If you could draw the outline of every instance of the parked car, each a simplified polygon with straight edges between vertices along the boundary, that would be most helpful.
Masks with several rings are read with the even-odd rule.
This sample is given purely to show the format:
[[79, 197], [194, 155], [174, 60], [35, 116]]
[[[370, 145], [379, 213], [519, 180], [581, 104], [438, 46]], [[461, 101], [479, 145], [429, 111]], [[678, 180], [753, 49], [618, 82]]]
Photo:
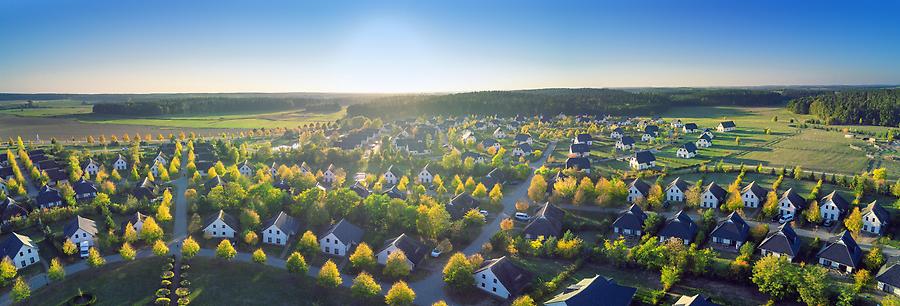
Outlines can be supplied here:
[[86, 241], [82, 241], [80, 247], [80, 257], [83, 258], [87, 258], [89, 255], [90, 246], [88, 242]]
[[442, 253], [442, 251], [438, 248], [434, 248], [431, 252], [431, 257], [435, 258], [439, 257]]
[[487, 210], [481, 210], [478, 212], [484, 216], [484, 217], [488, 217], [489, 213]]
[[834, 225], [835, 223], [835, 221], [830, 219], [826, 219], [822, 222], [822, 226], [825, 227], [830, 227]]
[[515, 218], [518, 220], [522, 221], [526, 221], [530, 219], [530, 216], [526, 213], [521, 212], [517, 212], [516, 214], [515, 212]]
[[779, 219], [779, 223], [782, 224], [793, 221], [794, 219], [794, 215], [792, 214], [788, 214], [781, 216], [781, 218]]

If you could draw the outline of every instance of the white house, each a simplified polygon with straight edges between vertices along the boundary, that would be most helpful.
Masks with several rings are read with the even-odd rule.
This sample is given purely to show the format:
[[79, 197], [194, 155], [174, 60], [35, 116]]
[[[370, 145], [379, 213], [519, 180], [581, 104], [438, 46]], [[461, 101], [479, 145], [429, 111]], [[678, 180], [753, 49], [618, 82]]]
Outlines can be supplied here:
[[278, 245], [285, 245], [292, 235], [296, 235], [299, 228], [299, 222], [294, 218], [281, 211], [277, 216], [268, 220], [262, 225], [263, 241], [264, 243]]
[[85, 243], [89, 246], [94, 246], [95, 238], [98, 232], [95, 221], [76, 215], [75, 219], [66, 225], [63, 232], [63, 236], [77, 245], [81, 245]]
[[886, 264], [880, 269], [875, 277], [876, 283], [876, 287], [880, 290], [899, 296], [900, 296], [900, 265], [896, 262]]
[[323, 172], [323, 176], [322, 178], [323, 182], [327, 183], [331, 183], [335, 181], [336, 177], [336, 171], [337, 171], [333, 164], [330, 164], [327, 169]]
[[825, 196], [819, 201], [820, 215], [823, 220], [827, 220], [838, 221], [850, 208], [850, 203], [848, 202], [835, 191]]
[[634, 179], [630, 184], [628, 189], [627, 202], [633, 203], [639, 200], [644, 198], [648, 195], [650, 187], [648, 184], [639, 179]]
[[157, 156], [154, 159], [154, 165], [158, 163], [163, 165], [164, 166], [168, 164], [168, 160], [166, 156], [166, 155], [161, 152], [159, 152]]
[[891, 216], [888, 211], [874, 201], [873, 201], [862, 211], [863, 219], [863, 231], [877, 235], [883, 234], [885, 229], [889, 224]]
[[417, 178], [417, 182], [424, 185], [425, 184], [430, 184], [433, 180], [434, 176], [433, 175], [428, 169], [428, 165], [427, 165], [418, 173]]
[[514, 157], [518, 157], [527, 156], [532, 154], [533, 150], [530, 144], [526, 143], [522, 143], [520, 144], [519, 144], [513, 149], [512, 154]]
[[255, 171], [254, 171], [253, 167], [249, 164], [249, 162], [245, 160], [238, 169], [240, 174], [245, 177], [251, 177], [253, 176]]
[[629, 150], [633, 148], [635, 142], [632, 137], [628, 136], [623, 136], [625, 137], [622, 137], [617, 141], [615, 145], [616, 149], [623, 150]]
[[474, 275], [476, 286], [479, 289], [503, 299], [509, 299], [518, 296], [532, 281], [532, 275], [527, 271], [517, 266], [504, 256], [496, 259], [487, 260], [483, 262], [481, 267], [475, 271]]
[[396, 185], [399, 181], [399, 177], [392, 172], [393, 165], [391, 165], [385, 172], [382, 176], [382, 178], [385, 184], [394, 185]]
[[426, 257], [430, 250], [427, 246], [415, 239], [409, 236], [404, 233], [394, 238], [387, 240], [383, 248], [376, 255], [376, 261], [382, 265], [386, 265], [389, 256], [394, 253], [399, 252], [403, 252], [407, 260], [407, 264], [411, 270], [420, 264]]
[[741, 196], [744, 206], [750, 208], [755, 208], [759, 206], [767, 196], [767, 191], [754, 181], [748, 185], [743, 188], [741, 192]]
[[682, 127], [684, 133], [694, 133], [699, 131], [699, 130], [698, 126], [694, 123], [687, 123]]
[[736, 124], [732, 121], [724, 121], [719, 124], [716, 129], [720, 132], [728, 132], [732, 131], [736, 129]]
[[679, 177], [674, 180], [667, 186], [666, 191], [666, 200], [673, 202], [681, 202], [685, 200], [685, 194], [688, 190], [689, 187], [686, 181], [683, 180]]
[[727, 195], [727, 191], [719, 186], [715, 182], [711, 182], [705, 189], [701, 195], [701, 201], [700, 206], [704, 208], [717, 208], [725, 199]]
[[517, 134], [515, 137], [515, 143], [517, 144], [526, 143], [530, 145], [533, 145], [533, 140], [530, 134]]
[[128, 170], [128, 164], [124, 157], [120, 154], [119, 154], [117, 159], [113, 164], [113, 168], [117, 170], [118, 171], [124, 171]]
[[[302, 162], [300, 166], [299, 165], [300, 171], [300, 173], [303, 175], [310, 174], [312, 173], [312, 169], [311, 168], [306, 162]], [[274, 163], [273, 164], [274, 166]]]
[[684, 125], [680, 119], [675, 119], [671, 124], [672, 127], [676, 129], [682, 128]]
[[635, 155], [631, 158], [630, 163], [631, 168], [637, 170], [642, 170], [649, 169], [655, 166], [655, 156], [649, 151], [640, 151], [635, 153]]
[[624, 133], [622, 129], [620, 128], [615, 128], [610, 134], [610, 138], [617, 139], [621, 139], [624, 135]]
[[492, 134], [494, 138], [502, 139], [507, 137], [507, 133], [506, 133], [501, 129], [503, 128], [498, 127]]
[[712, 145], [712, 141], [711, 137], [707, 134], [702, 134], [695, 143], [696, 146], [702, 148], [707, 148], [711, 146]]
[[128, 220], [126, 220], [121, 223], [123, 232], [127, 224], [131, 224], [132, 228], [138, 233], [140, 233], [144, 221], [147, 217], [147, 215], [145, 215], [139, 212], [137, 212], [131, 216]]
[[692, 158], [696, 156], [697, 146], [693, 143], [688, 142], [684, 144], [683, 143], [682, 147], [677, 150], [676, 155], [677, 157], [682, 158], [688, 158], [686, 159]]
[[352, 224], [344, 219], [342, 219], [330, 228], [327, 232], [320, 236], [319, 242], [322, 253], [338, 256], [348, 256], [349, 253], [352, 246], [359, 243], [364, 235], [364, 231], [357, 226]]
[[0, 242], [0, 258], [10, 258], [17, 269], [21, 269], [41, 261], [38, 253], [39, 250], [37, 244], [33, 243], [29, 237], [13, 232], [2, 242]]
[[215, 238], [234, 238], [238, 228], [238, 223], [236, 219], [222, 210], [219, 211], [219, 212], [209, 217], [204, 223], [203, 230], [204, 236]]
[[593, 138], [590, 134], [586, 133], [579, 133], [573, 140], [573, 144], [585, 144], [589, 146], [593, 144]]
[[779, 200], [778, 204], [780, 213], [782, 216], [787, 215], [798, 216], [797, 213], [805, 207], [806, 201], [799, 195], [791, 189], [785, 191], [782, 196]]
[[95, 163], [93, 159], [89, 159], [89, 160], [83, 163], [82, 168], [84, 173], [91, 176], [95, 175], [99, 172], [100, 168], [100, 167], [99, 163]]

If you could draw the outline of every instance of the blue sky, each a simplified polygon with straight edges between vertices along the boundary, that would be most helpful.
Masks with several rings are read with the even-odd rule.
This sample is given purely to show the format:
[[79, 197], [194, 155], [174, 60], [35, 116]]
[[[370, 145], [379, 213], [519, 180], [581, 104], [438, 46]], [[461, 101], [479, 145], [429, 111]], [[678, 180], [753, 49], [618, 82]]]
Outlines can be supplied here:
[[0, 92], [70, 92], [93, 93], [297, 91], [345, 92], [432, 92], [554, 87], [725, 86], [820, 84], [900, 84], [900, 2], [894, 1], [540, 1], [82, 1], [0, 0]]

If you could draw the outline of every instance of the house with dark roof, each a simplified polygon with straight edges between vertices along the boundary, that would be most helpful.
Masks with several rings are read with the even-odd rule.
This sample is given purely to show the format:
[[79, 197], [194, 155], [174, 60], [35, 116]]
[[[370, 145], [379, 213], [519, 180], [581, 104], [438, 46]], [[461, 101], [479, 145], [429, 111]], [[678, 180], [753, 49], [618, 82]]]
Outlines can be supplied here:
[[85, 245], [89, 247], [95, 245], [95, 238], [98, 232], [95, 221], [76, 215], [74, 219], [65, 226], [63, 232], [64, 237], [80, 247]]
[[143, 223], [148, 216], [140, 212], [136, 212], [130, 216], [129, 219], [125, 220], [120, 223], [120, 231], [124, 233], [125, 228], [130, 224], [134, 230], [138, 233], [141, 231]]
[[713, 243], [721, 244], [728, 247], [732, 247], [736, 250], [740, 248], [747, 240], [749, 236], [750, 228], [748, 224], [735, 212], [732, 212], [725, 220], [718, 224], [710, 234]]
[[348, 256], [352, 246], [361, 242], [364, 232], [361, 228], [351, 223], [345, 219], [341, 219], [338, 223], [334, 224], [327, 232], [320, 236], [319, 242], [322, 253], [339, 256]]
[[624, 132], [622, 128], [618, 127], [617, 126], [610, 134], [610, 138], [615, 139], [620, 139], [624, 136]]
[[393, 165], [392, 165], [388, 167], [388, 168], [382, 175], [382, 179], [384, 183], [385, 184], [391, 186], [396, 185], [399, 181], [400, 177], [396, 174], [393, 171]]
[[667, 220], [665, 224], [658, 234], [661, 243], [669, 239], [674, 238], [680, 239], [685, 245], [689, 245], [696, 235], [698, 230], [697, 226], [683, 209], [671, 218]]
[[512, 260], [504, 256], [496, 259], [486, 260], [482, 264], [474, 273], [475, 282], [477, 288], [491, 294], [504, 299], [512, 299], [520, 295], [524, 290], [530, 286], [534, 276], [529, 272], [513, 263]]
[[679, 177], [674, 180], [667, 186], [665, 190], [666, 196], [666, 200], [672, 202], [681, 202], [685, 201], [685, 194], [690, 188], [687, 182]]
[[126, 159], [120, 154], [119, 154], [116, 160], [113, 164], [113, 169], [114, 169], [120, 172], [128, 170], [128, 163]]
[[404, 233], [394, 238], [387, 240], [381, 250], [376, 255], [376, 261], [382, 265], [386, 265], [388, 258], [392, 253], [399, 252], [403, 252], [407, 260], [407, 264], [411, 270], [423, 263], [430, 250], [427, 246], [418, 240]]
[[528, 143], [520, 143], [514, 148], [512, 152], [512, 156], [517, 157], [527, 156], [532, 154], [533, 150], [530, 144]]
[[719, 304], [713, 303], [709, 297], [704, 296], [699, 294], [693, 296], [683, 295], [672, 305], [675, 306], [722, 306]]
[[83, 170], [83, 173], [91, 176], [95, 175], [99, 172], [100, 168], [100, 164], [96, 162], [91, 158], [88, 159], [88, 160], [81, 163], [80, 165]]
[[591, 135], [586, 133], [578, 133], [573, 140], [573, 144], [585, 144], [589, 146], [592, 145], [593, 140]]
[[762, 256], [772, 255], [778, 257], [786, 257], [790, 262], [799, 254], [801, 241], [789, 223], [786, 223], [781, 225], [777, 231], [768, 235], [759, 245], [758, 248]]
[[526, 143], [530, 145], [534, 144], [533, 143], [533, 140], [531, 136], [532, 135], [526, 134], [521, 133], [516, 135], [514, 140], [516, 144]]
[[40, 257], [38, 253], [39, 249], [37, 244], [32, 241], [29, 237], [13, 232], [0, 242], [0, 258], [9, 258], [17, 269], [21, 269], [31, 265], [40, 261]]
[[0, 178], [7, 180], [11, 178], [15, 177], [15, 175], [12, 167], [0, 167]]
[[245, 177], [252, 177], [255, 173], [255, 171], [254, 167], [250, 164], [248, 160], [245, 160], [240, 166], [238, 169], [240, 174]]
[[658, 126], [654, 125], [648, 125], [644, 127], [644, 132], [642, 135], [641, 139], [646, 142], [651, 140], [657, 137], [659, 129]]
[[37, 205], [41, 208], [48, 208], [55, 207], [63, 205], [63, 198], [59, 191], [49, 186], [44, 185], [39, 192], [36, 198]]
[[712, 138], [710, 134], [703, 133], [705, 134], [701, 134], [695, 142], [695, 146], [701, 148], [707, 148], [711, 146], [712, 144]]
[[90, 201], [94, 199], [97, 195], [98, 190], [96, 186], [93, 182], [86, 180], [84, 175], [80, 180], [71, 185], [75, 193], [75, 199], [79, 201]]
[[50, 169], [43, 171], [47, 175], [48, 179], [47, 184], [51, 186], [56, 186], [60, 184], [68, 182], [69, 178], [68, 173], [64, 170], [60, 168], [53, 168], [55, 169]]
[[633, 148], [635, 143], [634, 139], [630, 136], [623, 136], [616, 142], [615, 147], [616, 149], [623, 150], [629, 150]]
[[132, 189], [131, 193], [134, 197], [138, 199], [149, 200], [155, 199], [159, 193], [159, 189], [155, 183], [148, 178], [150, 177], [145, 177], [143, 181]]
[[788, 188], [782, 195], [778, 203], [779, 211], [782, 216], [787, 215], [798, 216], [798, 213], [806, 207], [806, 200], [798, 194], [791, 188]]
[[479, 164], [487, 162], [488, 157], [483, 154], [478, 153], [474, 152], [465, 152], [461, 154], [461, 159], [464, 163], [467, 159], [471, 158], [472, 159], [474, 163], [479, 163]]
[[416, 178], [416, 182], [427, 186], [431, 184], [433, 180], [434, 176], [428, 169], [429, 165], [430, 164], [426, 164], [420, 171], [417, 176]]
[[364, 199], [364, 198], [368, 197], [371, 193], [371, 192], [361, 181], [357, 181], [348, 189], [355, 192], [359, 197]]
[[0, 200], [0, 224], [6, 224], [14, 218], [19, 217], [24, 217], [28, 215], [28, 210], [26, 207], [19, 204], [12, 198], [7, 195], [4, 199]]
[[622, 212], [612, 224], [614, 232], [615, 233], [625, 236], [641, 236], [643, 233], [643, 226], [647, 216], [638, 205], [632, 204], [628, 209]]
[[689, 159], [695, 157], [697, 153], [697, 148], [695, 144], [696, 143], [689, 142], [685, 142], [676, 152], [676, 156], [680, 158], [684, 158]]
[[262, 228], [263, 237], [262, 241], [265, 243], [279, 245], [285, 245], [292, 235], [296, 235], [299, 229], [300, 225], [298, 220], [282, 211], [274, 217], [263, 223]]
[[863, 231], [877, 235], [881, 235], [889, 225], [891, 218], [890, 213], [880, 205], [873, 201], [862, 210], [863, 220]]
[[736, 129], [736, 124], [732, 121], [723, 121], [725, 122], [720, 122], [716, 129], [719, 132], [728, 132], [732, 131]]
[[694, 133], [699, 131], [699, 129], [696, 123], [685, 123], [683, 127], [683, 132], [686, 133]]
[[896, 262], [883, 265], [875, 276], [876, 286], [878, 289], [895, 295], [900, 296], [900, 265]]
[[570, 145], [569, 154], [570, 157], [588, 157], [590, 154], [590, 145], [583, 143], [576, 143]]
[[640, 199], [646, 198], [649, 193], [650, 185], [646, 183], [638, 178], [636, 178], [628, 185], [628, 194], [626, 200], [631, 203], [634, 203]]
[[560, 237], [562, 233], [562, 225], [565, 212], [561, 209], [547, 202], [541, 208], [535, 215], [530, 222], [523, 230], [523, 234], [526, 239], [536, 239], [543, 236], [544, 238], [555, 237]]
[[649, 151], [639, 151], [634, 154], [630, 161], [630, 165], [632, 169], [638, 170], [642, 170], [649, 169], [655, 167], [655, 163], [656, 159], [653, 153]]
[[272, 186], [283, 191], [290, 193], [291, 186], [288, 184], [286, 180], [282, 178], [274, 182]]
[[591, 169], [591, 165], [590, 160], [586, 157], [571, 157], [566, 159], [566, 169], [575, 169], [582, 172], [586, 173], [590, 173]]
[[214, 238], [234, 238], [236, 233], [238, 232], [238, 226], [239, 222], [232, 216], [220, 209], [220, 211], [208, 217], [203, 224], [203, 230], [204, 236]]
[[499, 150], [501, 146], [499, 142], [494, 139], [486, 139], [481, 142], [481, 143], [484, 149], [486, 150], [490, 148], [494, 148], [494, 150]]
[[718, 185], [714, 182], [710, 182], [701, 194], [701, 198], [700, 207], [707, 208], [716, 208], [725, 201], [725, 197], [727, 196], [727, 191]]
[[842, 272], [853, 273], [860, 265], [862, 257], [862, 251], [850, 234], [850, 232], [845, 230], [841, 235], [821, 249], [817, 255], [818, 263], [823, 266], [835, 269]]
[[406, 192], [402, 191], [398, 188], [397, 189], [397, 185], [395, 185], [390, 188], [381, 192], [382, 195], [386, 195], [391, 198], [394, 199], [406, 200]]
[[478, 200], [475, 199], [465, 192], [462, 192], [451, 199], [445, 206], [446, 211], [448, 212], [453, 220], [458, 220], [462, 218], [469, 210], [477, 208], [479, 204]]
[[636, 292], [636, 288], [619, 285], [611, 279], [595, 275], [594, 277], [583, 279], [577, 283], [569, 286], [562, 292], [544, 303], [544, 305], [551, 306], [590, 306], [597, 305], [602, 300], [602, 305], [609, 306], [627, 306], [632, 304], [632, 300]]
[[836, 190], [825, 196], [819, 201], [820, 215], [823, 220], [828, 220], [837, 221], [845, 214], [849, 211], [851, 203], [847, 202]]
[[221, 186], [224, 188], [226, 182], [225, 181], [221, 176], [217, 175], [211, 178], [204, 183], [204, 187], [208, 193], [211, 190], [216, 187]]
[[754, 208], [758, 207], [767, 197], [767, 191], [762, 187], [754, 181], [742, 189], [741, 194], [742, 201], [745, 207]]

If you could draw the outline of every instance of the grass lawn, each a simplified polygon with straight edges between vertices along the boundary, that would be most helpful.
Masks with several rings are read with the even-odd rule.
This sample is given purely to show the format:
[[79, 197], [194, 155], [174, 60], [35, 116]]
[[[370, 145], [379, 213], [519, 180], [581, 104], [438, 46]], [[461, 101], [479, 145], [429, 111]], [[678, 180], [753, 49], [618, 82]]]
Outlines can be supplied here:
[[227, 262], [214, 259], [196, 258], [191, 260], [191, 269], [188, 277], [192, 284], [192, 291], [191, 295], [192, 305], [357, 305], [361, 304], [378, 305], [382, 304], [382, 300], [361, 302], [352, 298], [348, 288], [329, 289], [327, 290], [317, 286], [311, 277], [290, 274], [285, 270], [249, 263]]
[[87, 293], [91, 293], [97, 296], [97, 305], [147, 305], [154, 300], [153, 294], [159, 286], [160, 280], [159, 275], [161, 271], [164, 259], [155, 257], [126, 263], [110, 264], [95, 270], [82, 272], [72, 276], [68, 276], [64, 281], [50, 285], [32, 292], [30, 300], [26, 301], [23, 305], [61, 305], [71, 297], [77, 294], [79, 289]]

